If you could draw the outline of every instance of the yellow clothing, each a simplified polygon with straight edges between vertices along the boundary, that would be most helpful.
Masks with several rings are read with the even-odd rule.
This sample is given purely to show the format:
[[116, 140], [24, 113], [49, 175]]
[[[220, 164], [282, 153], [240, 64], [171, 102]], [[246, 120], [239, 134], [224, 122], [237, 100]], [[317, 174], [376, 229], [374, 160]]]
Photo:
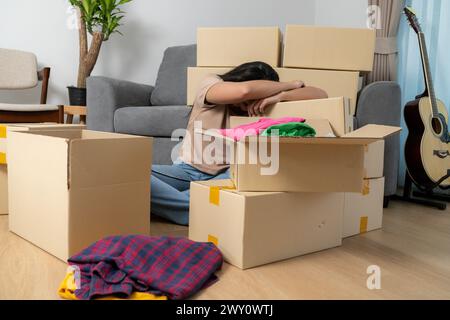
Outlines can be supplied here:
[[[68, 300], [79, 300], [75, 294], [76, 286], [74, 273], [73, 271], [67, 273], [58, 290], [58, 293], [61, 298]], [[169, 300], [164, 296], [157, 296], [149, 293], [133, 292], [130, 297], [124, 299], [112, 296], [96, 299], [97, 300]]]

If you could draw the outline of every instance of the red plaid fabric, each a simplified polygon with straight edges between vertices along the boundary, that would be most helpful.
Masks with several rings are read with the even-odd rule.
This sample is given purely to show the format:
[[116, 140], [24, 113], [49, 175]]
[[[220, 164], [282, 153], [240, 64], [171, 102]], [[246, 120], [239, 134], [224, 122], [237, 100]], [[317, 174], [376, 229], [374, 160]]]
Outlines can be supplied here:
[[86, 300], [115, 295], [126, 297], [130, 296], [133, 291], [146, 292], [178, 300], [188, 298], [217, 279], [214, 274], [223, 265], [223, 258], [221, 253], [213, 243], [197, 243], [184, 238], [162, 237], [132, 236], [119, 236], [106, 238], [95, 243], [85, 250], [69, 259], [69, 264], [80, 270], [80, 279], [81, 287], [74, 292], [79, 300]]

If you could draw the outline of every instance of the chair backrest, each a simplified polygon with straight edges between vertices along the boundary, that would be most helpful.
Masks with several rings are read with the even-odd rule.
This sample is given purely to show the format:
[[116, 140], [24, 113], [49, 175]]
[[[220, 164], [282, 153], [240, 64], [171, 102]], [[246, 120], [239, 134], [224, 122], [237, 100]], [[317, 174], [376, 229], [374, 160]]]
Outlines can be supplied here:
[[32, 53], [15, 50], [5, 49], [0, 48], [0, 89], [26, 89], [36, 87], [38, 83], [38, 79], [37, 60], [36, 56]]

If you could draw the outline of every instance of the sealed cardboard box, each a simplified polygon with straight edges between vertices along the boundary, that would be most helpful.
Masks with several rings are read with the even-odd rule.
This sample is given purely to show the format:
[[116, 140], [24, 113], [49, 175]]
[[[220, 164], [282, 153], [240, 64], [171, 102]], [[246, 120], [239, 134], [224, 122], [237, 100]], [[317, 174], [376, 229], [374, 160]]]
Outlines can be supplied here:
[[8, 132], [15, 131], [27, 131], [50, 130], [59, 130], [63, 128], [66, 130], [77, 129], [81, 129], [86, 127], [82, 125], [70, 125], [45, 123], [37, 124], [17, 124], [11, 123], [9, 124], [0, 124], [0, 215], [4, 215], [8, 214], [8, 186], [7, 163], [7, 140]]
[[368, 72], [372, 71], [374, 58], [376, 35], [376, 31], [371, 29], [359, 29], [292, 25], [286, 27], [283, 67], [356, 71], [363, 71]]
[[304, 81], [306, 85], [320, 88], [326, 91], [330, 98], [339, 97], [344, 97], [349, 99], [350, 107], [350, 114], [354, 115], [356, 111], [357, 96], [359, 83], [359, 73], [357, 72], [322, 70], [304, 69], [300, 69], [278, 68], [277, 71], [280, 76], [280, 81], [289, 81], [300, 80]]
[[265, 62], [274, 67], [279, 66], [281, 58], [281, 33], [278, 27], [231, 27], [227, 28], [199, 28], [197, 32], [197, 66], [202, 67], [234, 67], [247, 62], [260, 61]]
[[342, 225], [344, 198], [342, 193], [327, 194], [277, 193], [264, 192], [260, 193], [246, 193], [238, 192], [232, 189], [232, 183], [228, 181], [217, 181], [195, 182], [191, 184], [191, 194], [189, 238], [195, 241], [215, 243], [223, 254], [226, 261], [242, 269], [246, 269], [306, 254], [340, 246], [342, 239]]
[[0, 215], [4, 215], [8, 213], [8, 203], [7, 196], [8, 198], [7, 187], [8, 182], [7, 179], [6, 155], [6, 127], [0, 125]]
[[230, 138], [224, 137], [218, 132], [214, 130], [203, 131], [198, 129], [198, 134], [205, 135], [210, 139], [214, 140], [213, 145], [227, 144], [230, 155], [232, 179], [238, 191], [246, 191], [257, 192], [261, 191], [290, 192], [362, 192], [366, 174], [365, 163], [365, 147], [370, 144], [381, 140], [399, 132], [402, 128], [386, 126], [369, 125], [339, 137], [330, 137], [331, 128], [327, 120], [315, 120], [316, 137], [312, 138], [292, 137], [247, 137], [237, 142]]
[[7, 132], [7, 128], [5, 125], [1, 125], [0, 123], [0, 165], [5, 164], [6, 164], [6, 142]]
[[[314, 86], [325, 90], [330, 98], [341, 97], [345, 97], [349, 99], [351, 109], [350, 114], [355, 115], [358, 88], [359, 84], [359, 72], [336, 71], [324, 70], [300, 69], [275, 68], [280, 77], [280, 81], [286, 81], [302, 80], [309, 86]], [[187, 94], [187, 105], [193, 105], [200, 85], [204, 78], [210, 74], [215, 74], [220, 75], [224, 74], [230, 70], [230, 68], [196, 68], [192, 67], [188, 69]]]
[[8, 214], [8, 189], [7, 170], [7, 166], [5, 165], [0, 164], [0, 215], [4, 215]]
[[377, 179], [371, 179], [365, 180], [365, 189], [363, 194], [357, 193], [345, 193], [345, 201], [343, 233], [343, 238], [345, 238], [364, 233], [382, 228], [383, 212], [383, 203], [385, 178], [381, 178]]
[[8, 132], [8, 162], [10, 230], [60, 259], [64, 260], [105, 236], [132, 234], [150, 234], [150, 180], [152, 139], [148, 138], [83, 130]]

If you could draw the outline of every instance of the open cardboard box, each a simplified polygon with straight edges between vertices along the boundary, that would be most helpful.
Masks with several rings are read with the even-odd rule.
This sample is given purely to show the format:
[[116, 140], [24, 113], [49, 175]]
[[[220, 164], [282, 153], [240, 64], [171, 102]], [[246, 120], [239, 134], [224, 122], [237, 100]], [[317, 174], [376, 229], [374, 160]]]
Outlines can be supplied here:
[[47, 131], [8, 132], [9, 215], [10, 230], [60, 259], [65, 260], [103, 237], [116, 235], [137, 234], [150, 235], [150, 182], [152, 138], [80, 130], [51, 130]]
[[[366, 175], [365, 164], [366, 147], [371, 144], [382, 140], [401, 131], [400, 127], [369, 125], [349, 133], [338, 135], [332, 129], [328, 120], [317, 119], [308, 119], [308, 123], [317, 130], [316, 138], [260, 137], [248, 137], [238, 142], [223, 136], [216, 130], [196, 130], [196, 134], [204, 135], [216, 142], [220, 141], [228, 146], [227, 150], [230, 154], [232, 179], [237, 190], [254, 192], [261, 191], [286, 192], [351, 192], [362, 193], [364, 188], [364, 179]], [[256, 119], [250, 118], [236, 118], [231, 121], [233, 125], [252, 122]]]
[[7, 140], [8, 132], [17, 131], [28, 131], [51, 130], [62, 130], [60, 129], [69, 130], [76, 129], [76, 130], [85, 128], [85, 125], [72, 125], [47, 123], [31, 124], [7, 123], [9, 124], [0, 124], [0, 215], [8, 215], [8, 179], [7, 156]]
[[229, 180], [214, 180], [191, 183], [190, 218], [189, 238], [194, 241], [215, 243], [223, 254], [226, 261], [242, 269], [246, 269], [269, 263], [340, 246], [342, 242], [342, 227], [344, 203], [344, 193], [308, 193], [238, 192], [233, 187], [233, 183]]

